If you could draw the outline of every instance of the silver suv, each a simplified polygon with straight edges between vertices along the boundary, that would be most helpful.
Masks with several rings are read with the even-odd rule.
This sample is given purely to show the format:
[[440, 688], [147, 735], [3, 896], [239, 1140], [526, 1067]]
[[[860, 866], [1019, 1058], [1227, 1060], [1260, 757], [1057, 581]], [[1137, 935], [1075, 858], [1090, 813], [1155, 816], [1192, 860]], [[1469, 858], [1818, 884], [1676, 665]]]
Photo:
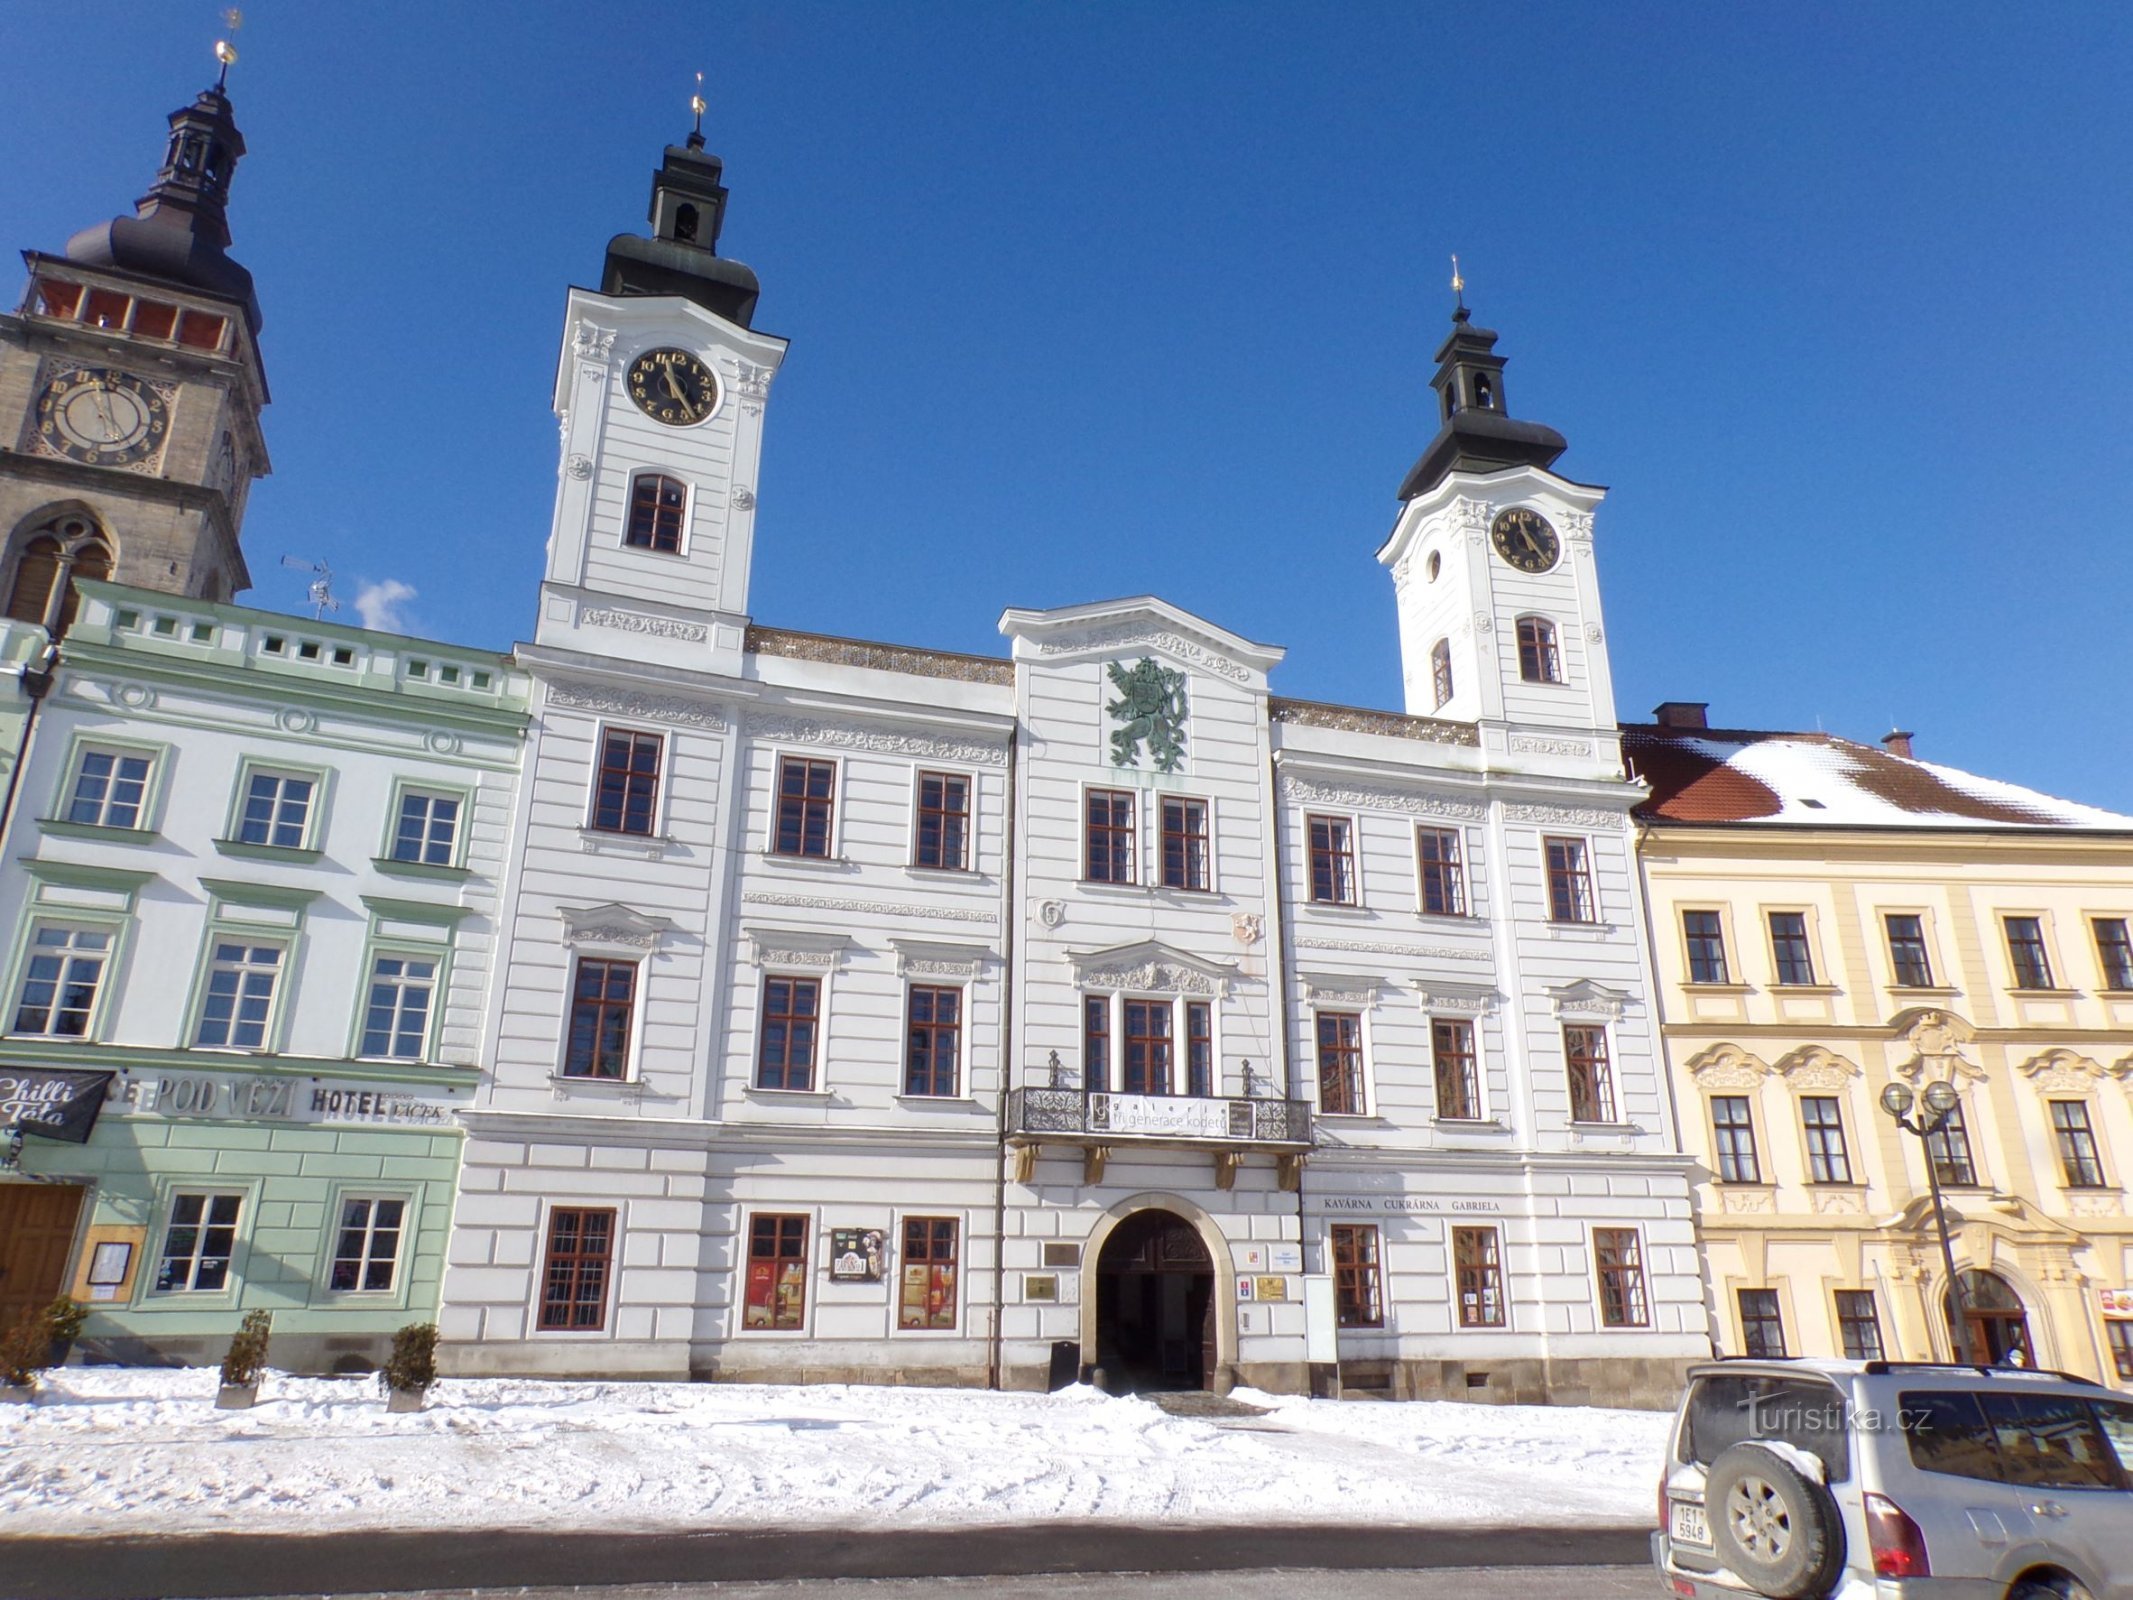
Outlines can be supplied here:
[[1691, 1369], [1669, 1447], [1651, 1550], [1670, 1593], [1695, 1600], [1756, 1596], [1785, 1600], [2133, 1600], [2133, 1402], [2089, 1380], [2044, 1371], [1871, 1361], [1729, 1359]]

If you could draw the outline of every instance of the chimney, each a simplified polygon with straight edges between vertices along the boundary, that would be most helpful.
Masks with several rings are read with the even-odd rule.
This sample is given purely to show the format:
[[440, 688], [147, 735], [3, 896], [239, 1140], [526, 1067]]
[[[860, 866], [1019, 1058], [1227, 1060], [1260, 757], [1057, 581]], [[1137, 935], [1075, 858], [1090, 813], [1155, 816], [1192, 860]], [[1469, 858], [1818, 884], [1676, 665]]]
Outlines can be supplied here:
[[1668, 701], [1656, 706], [1653, 713], [1656, 723], [1663, 727], [1686, 729], [1704, 729], [1708, 727], [1707, 711], [1709, 703]]
[[1914, 734], [1909, 731], [1893, 730], [1882, 737], [1881, 743], [1892, 755], [1907, 760], [1914, 759], [1912, 744]]

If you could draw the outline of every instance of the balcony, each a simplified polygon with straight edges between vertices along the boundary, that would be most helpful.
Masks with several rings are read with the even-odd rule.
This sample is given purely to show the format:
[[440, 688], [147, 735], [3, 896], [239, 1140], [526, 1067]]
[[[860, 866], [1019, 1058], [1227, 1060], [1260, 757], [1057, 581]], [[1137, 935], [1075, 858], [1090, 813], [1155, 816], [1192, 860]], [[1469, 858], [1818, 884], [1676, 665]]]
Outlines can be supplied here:
[[1299, 1182], [1302, 1162], [1314, 1142], [1308, 1101], [1267, 1098], [1129, 1094], [1061, 1088], [1021, 1088], [1009, 1093], [1007, 1141], [1017, 1152], [1017, 1181], [1028, 1182], [1033, 1177], [1038, 1149], [1045, 1144], [1079, 1146], [1084, 1152], [1084, 1182], [1101, 1183], [1108, 1154], [1117, 1145], [1211, 1150], [1215, 1157], [1217, 1187], [1231, 1189], [1241, 1156], [1257, 1151], [1278, 1158], [1282, 1188], [1294, 1190]]

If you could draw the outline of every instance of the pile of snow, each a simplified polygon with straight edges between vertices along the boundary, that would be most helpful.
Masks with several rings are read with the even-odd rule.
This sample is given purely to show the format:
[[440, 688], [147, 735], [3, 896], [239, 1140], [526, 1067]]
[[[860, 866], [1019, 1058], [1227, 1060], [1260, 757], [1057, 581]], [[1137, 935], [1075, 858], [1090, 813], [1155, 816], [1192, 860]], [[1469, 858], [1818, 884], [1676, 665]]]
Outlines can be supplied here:
[[215, 1411], [216, 1371], [74, 1368], [48, 1374], [35, 1406], [0, 1405], [0, 1523], [11, 1535], [503, 1527], [910, 1526], [1092, 1519], [1139, 1523], [1387, 1523], [1413, 1525], [1597, 1525], [1647, 1522], [1668, 1419], [1660, 1414], [1594, 1409], [1307, 1400], [1239, 1392], [1267, 1416], [1193, 1420], [1082, 1387], [1047, 1395], [885, 1387], [443, 1380], [419, 1414], [388, 1414], [372, 1381], [268, 1376], [251, 1411]]

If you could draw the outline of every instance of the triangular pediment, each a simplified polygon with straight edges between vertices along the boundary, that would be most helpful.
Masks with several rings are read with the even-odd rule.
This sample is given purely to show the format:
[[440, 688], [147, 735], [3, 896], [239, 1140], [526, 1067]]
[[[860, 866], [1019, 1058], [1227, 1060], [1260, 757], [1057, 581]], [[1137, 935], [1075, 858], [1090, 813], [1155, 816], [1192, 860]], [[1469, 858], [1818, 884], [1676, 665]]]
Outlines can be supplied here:
[[1553, 1003], [1556, 1017], [1566, 1020], [1617, 1020], [1625, 1014], [1633, 997], [1629, 992], [1588, 979], [1580, 979], [1571, 983], [1550, 987], [1547, 991]]
[[567, 942], [574, 946], [605, 945], [639, 949], [651, 949], [675, 926], [666, 918], [647, 915], [617, 903], [609, 902], [585, 907], [560, 907], [559, 913], [564, 925]]
[[1081, 987], [1158, 994], [1221, 995], [1238, 970], [1234, 964], [1210, 961], [1157, 940], [1152, 939], [1104, 949], [1067, 953]]
[[1068, 661], [1134, 651], [1162, 657], [1187, 670], [1205, 670], [1235, 682], [1263, 687], [1267, 672], [1285, 656], [1285, 648], [1257, 643], [1151, 595], [1044, 610], [1009, 609], [1001, 615], [998, 629], [1012, 640], [1016, 660]]
[[[1950, 1195], [1943, 1196], [1951, 1235], [1974, 1229], [2012, 1239], [2034, 1242], [2076, 1244], [2084, 1241], [2084, 1236], [2077, 1230], [2049, 1216], [2016, 1195], [1998, 1193]], [[1919, 1196], [1904, 1207], [1891, 1224], [1892, 1231], [1916, 1234], [1929, 1243], [1938, 1243], [1931, 1194]]]

